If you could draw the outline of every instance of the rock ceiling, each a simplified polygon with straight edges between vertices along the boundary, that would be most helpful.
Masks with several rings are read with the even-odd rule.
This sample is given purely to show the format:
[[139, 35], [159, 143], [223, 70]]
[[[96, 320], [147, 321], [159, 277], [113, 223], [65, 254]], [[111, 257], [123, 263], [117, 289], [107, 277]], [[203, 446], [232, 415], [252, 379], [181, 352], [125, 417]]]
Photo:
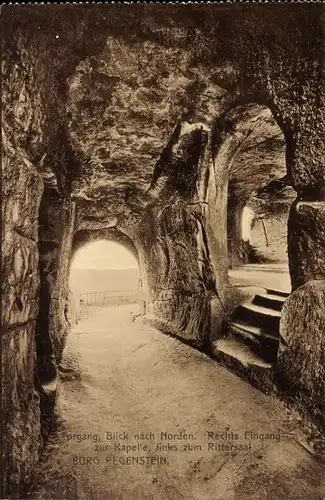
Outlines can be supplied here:
[[[69, 80], [69, 102], [68, 106], [69, 128], [72, 143], [83, 165], [82, 173], [73, 183], [73, 195], [77, 199], [81, 211], [96, 228], [114, 226], [118, 218], [135, 207], [143, 207], [151, 200], [148, 192], [156, 161], [176, 126], [180, 125], [180, 136], [198, 125], [208, 130], [211, 129], [215, 118], [228, 108], [232, 97], [226, 89], [212, 82], [211, 75], [199, 65], [193, 68], [191, 53], [183, 48], [167, 48], [151, 41], [128, 43], [120, 39], [108, 37], [104, 50], [95, 57], [90, 57], [81, 62]], [[247, 197], [273, 179], [283, 177], [285, 172], [283, 135], [267, 107], [251, 105], [245, 110], [230, 112], [229, 118], [240, 132], [242, 139], [234, 158], [230, 173], [230, 193], [236, 197]], [[224, 67], [219, 80], [230, 80], [232, 68]]]
[[286, 174], [285, 157], [285, 146], [283, 134], [273, 117], [271, 111], [263, 106], [254, 105], [250, 105], [241, 110], [234, 110], [230, 115], [235, 115], [233, 119], [236, 124], [234, 136], [239, 130], [243, 137], [239, 147], [234, 155], [229, 177], [229, 187], [230, 195], [235, 198], [244, 200], [248, 198], [257, 191], [267, 185], [273, 180], [282, 178]]
[[[82, 183], [89, 197], [96, 197], [101, 185], [116, 187], [116, 183], [120, 184], [123, 176], [125, 183], [131, 184], [135, 183], [140, 187], [147, 188], [152, 174], [154, 163], [178, 121], [186, 122], [194, 120], [206, 123], [211, 122], [216, 111], [216, 104], [226, 92], [210, 83], [205, 75], [198, 75], [189, 68], [187, 54], [180, 50], [164, 49], [150, 42], [129, 46], [120, 41], [109, 38], [105, 49], [99, 57], [89, 59], [79, 65], [75, 74], [70, 81], [70, 132], [77, 149], [86, 163]], [[96, 169], [97, 185], [88, 182]], [[82, 184], [75, 188], [82, 193]]]

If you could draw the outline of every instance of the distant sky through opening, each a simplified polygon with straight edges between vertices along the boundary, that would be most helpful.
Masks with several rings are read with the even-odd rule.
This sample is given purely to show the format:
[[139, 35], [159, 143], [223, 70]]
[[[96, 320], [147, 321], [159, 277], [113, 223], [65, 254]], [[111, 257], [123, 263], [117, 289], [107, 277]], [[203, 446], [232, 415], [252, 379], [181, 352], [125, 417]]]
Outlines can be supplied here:
[[72, 268], [79, 269], [137, 269], [138, 265], [137, 261], [133, 254], [122, 245], [111, 241], [106, 241], [104, 240], [95, 242], [89, 243], [77, 251], [72, 263]]

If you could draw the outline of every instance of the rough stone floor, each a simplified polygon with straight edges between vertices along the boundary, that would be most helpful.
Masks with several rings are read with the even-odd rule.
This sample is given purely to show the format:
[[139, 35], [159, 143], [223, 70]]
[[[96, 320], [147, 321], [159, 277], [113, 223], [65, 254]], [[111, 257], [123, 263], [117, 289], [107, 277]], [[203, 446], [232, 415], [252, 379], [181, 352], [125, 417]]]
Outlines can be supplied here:
[[[65, 372], [59, 386], [56, 428], [51, 436], [36, 478], [35, 486], [29, 498], [40, 499], [173, 500], [325, 500], [325, 464], [308, 453], [302, 444], [304, 437], [299, 418], [273, 397], [261, 393], [204, 355], [157, 331], [136, 321], [132, 322], [131, 312], [136, 310], [136, 306], [129, 306], [88, 308], [91, 314], [82, 320], [71, 334], [65, 352], [64, 365], [74, 370]], [[149, 450], [123, 451], [123, 445], [139, 447], [147, 445]], [[109, 432], [122, 433], [115, 441], [105, 439]], [[161, 439], [161, 433], [176, 434], [175, 439]], [[192, 439], [176, 439], [181, 433], [191, 435]], [[142, 432], [147, 439], [135, 439]], [[252, 439], [250, 432], [260, 436]]]

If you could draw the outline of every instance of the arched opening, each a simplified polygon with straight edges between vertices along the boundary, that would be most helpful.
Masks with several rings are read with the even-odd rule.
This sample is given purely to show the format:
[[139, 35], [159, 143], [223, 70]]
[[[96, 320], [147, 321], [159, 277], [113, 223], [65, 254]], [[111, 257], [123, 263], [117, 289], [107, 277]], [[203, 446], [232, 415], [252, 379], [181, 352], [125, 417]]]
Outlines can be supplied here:
[[103, 308], [127, 306], [125, 310], [136, 315], [140, 313], [139, 306], [141, 301], [139, 288], [140, 280], [140, 273], [137, 258], [128, 248], [117, 242], [101, 239], [85, 244], [76, 250], [72, 260], [69, 281], [69, 295], [66, 308], [67, 321], [73, 325], [77, 324], [81, 318], [89, 315], [97, 308]]
[[274, 118], [270, 109], [254, 104], [232, 110], [230, 116], [234, 122], [235, 131], [234, 135], [242, 134], [230, 163], [228, 182], [227, 218], [228, 264], [230, 282], [236, 286], [274, 288], [289, 293], [291, 289], [289, 272], [287, 242], [287, 224], [290, 207], [295, 197], [295, 190], [290, 186], [286, 170], [284, 135]]
[[219, 347], [227, 352], [233, 349], [233, 341], [237, 352], [245, 359], [252, 354], [253, 362], [262, 365], [276, 362], [280, 336], [280, 325], [281, 311], [285, 300], [291, 292], [289, 269], [287, 236], [289, 211], [296, 194], [289, 181], [286, 163], [286, 147], [283, 133], [268, 107], [255, 104], [235, 107], [224, 117], [222, 123], [224, 132], [220, 134], [223, 141], [217, 157], [224, 166], [224, 176], [227, 192], [224, 198], [227, 227], [226, 233], [228, 260], [228, 276], [230, 287], [230, 299], [228, 303], [227, 331], [229, 335], [229, 346], [222, 340]]

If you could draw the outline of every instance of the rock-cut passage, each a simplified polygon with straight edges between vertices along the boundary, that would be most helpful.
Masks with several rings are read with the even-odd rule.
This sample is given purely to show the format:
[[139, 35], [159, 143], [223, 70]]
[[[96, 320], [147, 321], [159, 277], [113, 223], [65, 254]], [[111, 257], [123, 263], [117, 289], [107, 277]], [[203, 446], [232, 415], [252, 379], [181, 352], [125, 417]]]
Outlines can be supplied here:
[[148, 326], [133, 318], [134, 305], [114, 307], [93, 307], [91, 316], [84, 318], [69, 336], [63, 359], [65, 370], [61, 374], [57, 410], [57, 422], [36, 475], [36, 483], [28, 498], [139, 500], [323, 500], [325, 495], [324, 463], [308, 451], [308, 442], [299, 417], [289, 411], [277, 400], [258, 391], [203, 354]]

